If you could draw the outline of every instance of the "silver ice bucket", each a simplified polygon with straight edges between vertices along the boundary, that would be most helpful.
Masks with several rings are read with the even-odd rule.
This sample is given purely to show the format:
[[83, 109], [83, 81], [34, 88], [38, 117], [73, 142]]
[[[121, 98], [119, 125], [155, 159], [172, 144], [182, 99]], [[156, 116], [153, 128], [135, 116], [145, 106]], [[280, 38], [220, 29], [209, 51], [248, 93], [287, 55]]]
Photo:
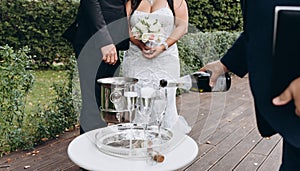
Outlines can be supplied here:
[[121, 123], [125, 123], [130, 121], [134, 119], [133, 118], [129, 118], [129, 114], [126, 103], [126, 100], [124, 96], [124, 86], [128, 84], [134, 84], [138, 82], [138, 80], [134, 78], [122, 77], [110, 77], [108, 78], [104, 78], [96, 80], [98, 81], [96, 82], [100, 84], [100, 112], [102, 120], [108, 123], [114, 123], [116, 124]]

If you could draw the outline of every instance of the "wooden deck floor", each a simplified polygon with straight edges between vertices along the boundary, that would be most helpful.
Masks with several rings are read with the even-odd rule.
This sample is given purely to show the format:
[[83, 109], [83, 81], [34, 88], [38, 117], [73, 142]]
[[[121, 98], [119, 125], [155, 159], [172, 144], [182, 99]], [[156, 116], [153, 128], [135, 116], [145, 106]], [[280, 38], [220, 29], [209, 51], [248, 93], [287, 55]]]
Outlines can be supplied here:
[[[188, 93], [183, 95], [178, 98], [178, 111], [185, 117], [192, 127], [192, 130], [189, 135], [198, 143], [199, 147], [198, 156], [191, 164], [179, 170], [194, 171], [229, 171], [233, 170], [238, 171], [275, 171], [279, 169], [281, 157], [281, 148], [282, 142], [279, 134], [268, 139], [261, 138], [256, 127], [253, 103], [248, 84], [248, 78], [241, 79], [233, 76], [231, 89], [226, 93], [203, 94], [195, 93]], [[0, 158], [0, 171], [5, 171], [9, 170], [14, 171], [26, 170], [31, 171], [35, 170], [48, 171], [56, 170], [73, 171], [79, 171], [80, 168], [70, 161], [67, 154], [67, 149], [68, 145], [75, 137], [79, 135], [79, 129], [71, 132], [67, 132], [59, 137], [58, 139], [52, 140], [38, 146], [34, 150], [28, 151], [21, 151], [15, 152]]]

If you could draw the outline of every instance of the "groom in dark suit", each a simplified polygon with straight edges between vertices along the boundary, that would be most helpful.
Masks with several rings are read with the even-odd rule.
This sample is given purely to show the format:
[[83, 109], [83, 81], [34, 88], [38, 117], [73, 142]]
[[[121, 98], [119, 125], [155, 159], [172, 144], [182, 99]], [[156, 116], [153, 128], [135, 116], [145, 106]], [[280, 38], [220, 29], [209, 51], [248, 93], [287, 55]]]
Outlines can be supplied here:
[[[283, 137], [283, 150], [282, 163], [280, 169], [282, 171], [286, 171], [299, 170], [300, 166], [300, 68], [300, 53], [292, 55], [288, 55], [289, 53], [279, 61], [275, 61], [275, 57], [272, 53], [274, 17], [274, 12], [275, 6], [300, 6], [300, 0], [245, 0], [240, 2], [243, 10], [244, 26], [244, 30], [240, 36], [220, 61], [213, 62], [206, 65], [200, 70], [212, 70], [213, 73], [220, 73], [230, 71], [241, 77], [249, 73], [250, 85], [252, 93], [254, 98], [257, 124], [260, 132], [263, 137], [268, 137], [278, 133]], [[279, 71], [285, 74], [278, 75]], [[298, 47], [300, 47], [298, 42]]]
[[99, 108], [100, 104], [100, 87], [96, 82], [98, 78], [113, 77], [120, 64], [118, 50], [127, 50], [129, 47], [129, 39], [128, 26], [125, 7], [125, 0], [81, 0], [76, 20], [65, 32], [63, 36], [72, 43], [77, 60], [80, 81], [82, 100], [82, 107], [80, 117], [80, 132], [83, 133], [98, 128], [106, 126], [107, 123], [101, 120]]

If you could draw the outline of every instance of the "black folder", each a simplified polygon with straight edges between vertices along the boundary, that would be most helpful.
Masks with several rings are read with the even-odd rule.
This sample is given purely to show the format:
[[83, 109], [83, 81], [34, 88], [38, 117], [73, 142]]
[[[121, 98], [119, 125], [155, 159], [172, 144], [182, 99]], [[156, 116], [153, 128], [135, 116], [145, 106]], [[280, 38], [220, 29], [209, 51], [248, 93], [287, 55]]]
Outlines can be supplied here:
[[272, 80], [273, 80], [272, 84], [274, 95], [278, 95], [280, 93], [289, 85], [291, 81], [300, 76], [300, 6], [275, 6], [274, 23], [273, 48], [273, 62], [272, 60], [273, 67]]

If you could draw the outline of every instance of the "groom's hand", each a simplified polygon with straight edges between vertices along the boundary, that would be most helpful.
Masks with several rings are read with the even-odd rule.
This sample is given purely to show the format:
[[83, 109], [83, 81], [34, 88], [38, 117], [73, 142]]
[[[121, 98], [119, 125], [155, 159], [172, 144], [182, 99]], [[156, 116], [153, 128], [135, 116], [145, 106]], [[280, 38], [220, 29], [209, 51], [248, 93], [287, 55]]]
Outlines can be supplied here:
[[298, 78], [291, 82], [289, 86], [278, 96], [273, 99], [273, 104], [277, 106], [281, 106], [286, 104], [293, 100], [295, 105], [295, 112], [298, 117], [300, 117], [300, 77], [298, 77]]
[[106, 63], [114, 65], [117, 62], [118, 58], [116, 49], [114, 44], [108, 44], [110, 45], [103, 46], [101, 49], [102, 54], [103, 56], [102, 60]]

